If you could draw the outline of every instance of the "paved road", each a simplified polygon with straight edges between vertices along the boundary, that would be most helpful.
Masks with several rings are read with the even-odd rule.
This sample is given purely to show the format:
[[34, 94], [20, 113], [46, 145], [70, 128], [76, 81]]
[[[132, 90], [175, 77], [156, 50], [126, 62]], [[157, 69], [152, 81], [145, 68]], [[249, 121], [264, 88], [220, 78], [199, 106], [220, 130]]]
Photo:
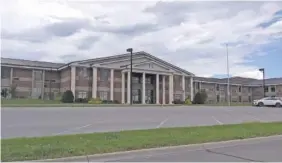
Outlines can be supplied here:
[[28, 137], [65, 134], [84, 133], [99, 132], [114, 131], [138, 129], [143, 129], [163, 127], [196, 126], [223, 124], [229, 124], [240, 123], [250, 121], [260, 121], [264, 122], [271, 121], [282, 121], [282, 108], [268, 108], [246, 107], [228, 107], [200, 106], [178, 106], [174, 107], [136, 107], [132, 108], [128, 107], [110, 107], [92, 108], [88, 107], [66, 108], [47, 107], [41, 108], [1, 108], [1, 116], [2, 138], [23, 137]]
[[[89, 161], [94, 162], [282, 162], [282, 157], [281, 153], [282, 149], [282, 135], [265, 138], [258, 138], [246, 140], [233, 141], [227, 142], [214, 143], [210, 143], [203, 145], [196, 145], [177, 147], [165, 148], [161, 148], [157, 149], [136, 151], [132, 152], [128, 152], [113, 154], [107, 154], [103, 156], [95, 155], [97, 156], [88, 156]], [[58, 161], [74, 161], [78, 162], [87, 161], [86, 156], [74, 159], [55, 160]]]

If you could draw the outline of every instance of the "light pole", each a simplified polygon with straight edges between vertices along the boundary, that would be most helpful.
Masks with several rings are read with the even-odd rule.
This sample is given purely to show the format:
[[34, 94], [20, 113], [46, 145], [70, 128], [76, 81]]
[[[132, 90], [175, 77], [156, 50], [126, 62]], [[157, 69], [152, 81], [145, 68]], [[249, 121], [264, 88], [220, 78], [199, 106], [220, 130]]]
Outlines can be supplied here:
[[228, 106], [230, 106], [230, 81], [229, 66], [229, 57], [228, 48], [228, 44], [226, 44], [226, 51], [227, 65], [227, 90], [228, 100], [227, 98], [228, 102]]
[[132, 59], [133, 49], [131, 48], [129, 48], [125, 51], [130, 52], [131, 56], [130, 54], [130, 105], [132, 105]]
[[263, 73], [263, 95], [265, 98], [265, 69], [264, 68], [260, 68], [259, 71]]

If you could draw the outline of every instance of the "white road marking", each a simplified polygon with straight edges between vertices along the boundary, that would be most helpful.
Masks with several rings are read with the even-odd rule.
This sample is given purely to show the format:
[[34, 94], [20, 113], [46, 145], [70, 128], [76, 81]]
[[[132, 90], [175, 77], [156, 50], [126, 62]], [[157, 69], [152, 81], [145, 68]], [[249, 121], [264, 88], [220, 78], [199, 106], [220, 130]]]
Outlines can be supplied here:
[[224, 124], [213, 116], [211, 117], [219, 124], [221, 125]]
[[161, 122], [160, 123], [156, 128], [160, 128], [162, 126], [167, 122], [169, 118], [167, 118]]
[[89, 124], [82, 126], [69, 129], [58, 133], [52, 134], [54, 135], [58, 135], [68, 132], [72, 131], [77, 130], [91, 126], [93, 124]]

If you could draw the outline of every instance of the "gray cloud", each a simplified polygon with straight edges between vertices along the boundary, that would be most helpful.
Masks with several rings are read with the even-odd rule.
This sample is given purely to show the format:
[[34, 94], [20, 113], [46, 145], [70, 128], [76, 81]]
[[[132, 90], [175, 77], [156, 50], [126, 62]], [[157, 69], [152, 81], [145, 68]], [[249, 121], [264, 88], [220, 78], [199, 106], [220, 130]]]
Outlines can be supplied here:
[[59, 57], [63, 63], [64, 62], [67, 63], [79, 60], [82, 60], [87, 59], [85, 56], [77, 54], [65, 54], [67, 55], [63, 55]]
[[100, 37], [96, 36], [89, 36], [87, 37], [82, 39], [80, 43], [79, 43], [77, 47], [79, 48], [77, 49], [84, 50], [90, 49], [93, 44], [100, 40]]
[[135, 36], [138, 35], [145, 33], [156, 31], [161, 29], [161, 27], [156, 24], [150, 23], [141, 23], [139, 24], [131, 25], [115, 27], [114, 26], [106, 25], [102, 27], [96, 27], [94, 28], [102, 32], [107, 32], [116, 34], [121, 35]]
[[48, 33], [55, 36], [64, 37], [70, 36], [78, 32], [82, 29], [85, 29], [90, 27], [89, 21], [82, 19], [74, 19], [66, 21], [50, 24], [44, 27], [44, 30]]
[[2, 38], [7, 39], [25, 41], [34, 43], [38, 43], [45, 42], [49, 40], [53, 37], [67, 37], [72, 35], [78, 32], [82, 29], [91, 29], [89, 21], [88, 21], [84, 19], [70, 19], [66, 20], [60, 19], [64, 21], [56, 23], [52, 23], [44, 26], [34, 28], [26, 29], [22, 31], [18, 32], [13, 32], [5, 30], [3, 30], [1, 34]]

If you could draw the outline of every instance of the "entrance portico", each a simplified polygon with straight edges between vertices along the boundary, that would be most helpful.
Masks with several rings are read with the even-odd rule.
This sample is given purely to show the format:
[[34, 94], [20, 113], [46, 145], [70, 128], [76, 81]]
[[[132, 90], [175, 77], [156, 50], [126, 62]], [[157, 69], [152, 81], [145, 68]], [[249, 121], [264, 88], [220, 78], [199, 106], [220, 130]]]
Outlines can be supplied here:
[[[122, 103], [124, 103], [130, 104], [130, 100], [133, 100], [133, 103], [139, 103], [146, 104], [150, 103], [159, 104], [166, 104], [166, 96], [167, 90], [165, 89], [166, 87], [166, 81], [167, 77], [169, 79], [168, 90], [169, 100], [168, 98], [168, 103], [171, 104], [173, 103], [173, 94], [174, 90], [173, 79], [173, 73], [153, 72], [138, 70], [134, 70], [133, 73], [133, 93], [132, 98], [134, 99], [130, 99], [130, 72], [129, 70], [125, 70], [123, 71], [122, 72]], [[124, 86], [126, 82], [127, 84], [127, 101], [125, 102], [125, 88]], [[125, 76], [127, 76], [127, 80], [125, 80]]]
[[[131, 87], [130, 61], [130, 55], [126, 54], [125, 55], [115, 56], [103, 59], [84, 61], [70, 65], [77, 67], [85, 66], [92, 67], [92, 98], [99, 98], [103, 97], [103, 100], [117, 100], [124, 104], [130, 104], [131, 99], [133, 103], [148, 104], [148, 103], [159, 104], [172, 104], [174, 100], [182, 100], [184, 101], [187, 96], [193, 97], [193, 88], [192, 84], [193, 74], [182, 69], [172, 65], [149, 54], [144, 52], [141, 52], [133, 55], [132, 88], [132, 98], [130, 92]], [[71, 89], [74, 93], [76, 89], [75, 69], [73, 68], [72, 71]], [[190, 91], [190, 95], [186, 93]]]

